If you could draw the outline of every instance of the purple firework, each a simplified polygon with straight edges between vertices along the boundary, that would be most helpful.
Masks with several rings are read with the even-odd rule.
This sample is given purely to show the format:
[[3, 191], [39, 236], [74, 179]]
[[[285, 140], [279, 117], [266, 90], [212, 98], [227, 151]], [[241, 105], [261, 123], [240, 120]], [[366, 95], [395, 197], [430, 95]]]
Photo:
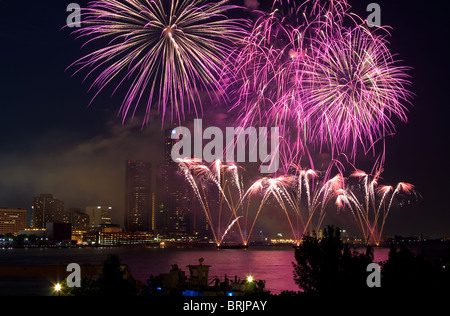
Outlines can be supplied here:
[[349, 13], [347, 1], [313, 0], [300, 4], [296, 1], [275, 0], [272, 13], [261, 15], [254, 25], [251, 35], [246, 38], [235, 59], [234, 70], [229, 81], [230, 95], [235, 97], [234, 108], [238, 109], [240, 124], [244, 126], [280, 126], [281, 143], [280, 154], [283, 160], [284, 169], [288, 170], [292, 163], [297, 163], [313, 149], [328, 150], [335, 156], [341, 153], [349, 153], [354, 157], [360, 146], [365, 150], [372, 148], [377, 141], [395, 132], [394, 117], [406, 122], [407, 104], [412, 94], [407, 89], [409, 83], [406, 68], [400, 66], [389, 50], [386, 37], [369, 30], [356, 15]]
[[310, 54], [302, 61], [304, 65], [304, 75], [298, 83], [304, 91], [304, 99], [307, 119], [310, 125], [306, 136], [311, 143], [318, 144], [327, 144], [333, 150], [340, 152], [350, 151], [354, 155], [359, 144], [366, 150], [372, 146], [375, 142], [396, 131], [391, 117], [395, 117], [406, 122], [406, 105], [411, 95], [407, 89], [409, 76], [404, 72], [407, 68], [399, 66], [387, 47], [387, 43], [384, 37], [373, 35], [362, 26], [349, 29], [342, 29], [328, 33], [322, 32], [320, 36], [313, 40], [313, 48]]

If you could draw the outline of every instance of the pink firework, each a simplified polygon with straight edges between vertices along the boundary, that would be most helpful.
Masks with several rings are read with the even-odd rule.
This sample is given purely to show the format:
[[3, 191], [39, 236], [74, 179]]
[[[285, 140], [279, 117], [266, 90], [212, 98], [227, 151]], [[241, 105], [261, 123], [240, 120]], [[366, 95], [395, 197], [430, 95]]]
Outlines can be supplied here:
[[409, 84], [406, 68], [400, 66], [390, 53], [385, 38], [370, 33], [363, 26], [348, 29], [344, 28], [321, 33], [313, 42], [313, 52], [304, 59], [307, 74], [299, 84], [307, 91], [305, 95], [306, 109], [308, 120], [311, 124], [306, 137], [312, 143], [319, 146], [326, 145], [332, 150], [338, 152], [350, 152], [355, 155], [359, 144], [365, 152], [372, 147], [374, 143], [388, 135], [395, 133], [394, 118], [407, 122], [407, 104], [411, 96], [407, 88]]
[[[209, 225], [215, 241], [217, 245], [220, 245], [232, 227], [236, 224], [243, 241], [244, 239], [240, 226], [239, 219], [243, 217], [238, 214], [243, 193], [240, 182], [240, 176], [236, 165], [223, 164], [218, 160], [208, 165], [196, 159], [191, 159], [187, 158], [178, 160], [179, 171], [184, 175], [186, 180], [190, 185], [197, 200], [204, 213]], [[229, 187], [231, 186], [237, 188], [237, 193]]]
[[367, 151], [386, 136], [395, 133], [395, 119], [407, 122], [407, 106], [412, 95], [408, 90], [409, 80], [406, 67], [402, 67], [389, 51], [387, 37], [377, 34], [382, 29], [371, 31], [361, 23], [362, 19], [349, 12], [350, 7], [345, 0], [314, 0], [303, 2], [288, 0], [275, 0], [272, 12], [260, 16], [256, 21], [250, 36], [245, 38], [233, 61], [235, 66], [233, 74], [227, 77], [230, 94], [235, 100], [234, 107], [239, 113], [239, 126], [278, 126], [280, 130], [280, 154], [285, 173], [293, 163], [299, 163], [302, 157], [309, 155], [313, 151], [329, 151], [334, 158], [344, 152], [354, 158], [359, 149]]
[[382, 168], [376, 171], [374, 175], [368, 174], [363, 171], [358, 170], [352, 173], [350, 177], [357, 178], [361, 182], [362, 188], [361, 192], [357, 190], [358, 186], [346, 186], [344, 190], [340, 191], [337, 199], [336, 204], [340, 210], [349, 209], [359, 225], [367, 243], [379, 245], [381, 241], [383, 232], [388, 216], [396, 198], [410, 196], [419, 197], [412, 184], [401, 182], [394, 187], [389, 185], [379, 185], [379, 181]]

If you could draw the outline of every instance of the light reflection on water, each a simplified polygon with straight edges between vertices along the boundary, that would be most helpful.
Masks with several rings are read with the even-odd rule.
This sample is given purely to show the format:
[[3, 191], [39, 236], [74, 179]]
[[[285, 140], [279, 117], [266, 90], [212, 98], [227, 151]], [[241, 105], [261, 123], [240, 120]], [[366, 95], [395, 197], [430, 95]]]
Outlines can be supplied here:
[[[247, 249], [186, 248], [146, 248], [142, 247], [124, 248], [68, 248], [12, 249], [0, 250], [0, 266], [27, 265], [50, 265], [75, 263], [84, 264], [101, 264], [111, 254], [118, 255], [122, 263], [128, 265], [134, 277], [139, 280], [145, 282], [151, 274], [155, 276], [164, 273], [168, 273], [172, 265], [176, 264], [188, 274], [187, 264], [197, 264], [200, 258], [204, 259], [203, 265], [211, 265], [209, 278], [218, 277], [222, 280], [225, 275], [232, 280], [236, 276], [242, 279], [251, 274], [256, 280], [266, 280], [266, 289], [277, 295], [283, 290], [298, 291], [298, 287], [294, 284], [293, 273], [294, 249], [289, 247], [251, 247]], [[381, 248], [375, 248], [375, 262], [386, 261], [389, 249]], [[4, 282], [8, 281], [12, 287], [14, 283], [11, 279], [0, 278]], [[364, 252], [364, 249], [356, 249], [360, 252]]]

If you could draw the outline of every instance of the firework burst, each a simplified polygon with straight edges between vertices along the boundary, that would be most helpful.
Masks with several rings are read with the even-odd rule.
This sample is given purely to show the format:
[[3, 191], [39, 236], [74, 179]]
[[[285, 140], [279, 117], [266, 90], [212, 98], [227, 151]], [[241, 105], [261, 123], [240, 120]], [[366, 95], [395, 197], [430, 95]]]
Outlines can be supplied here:
[[305, 96], [308, 120], [310, 124], [307, 137], [311, 143], [321, 146], [325, 144], [337, 152], [350, 152], [356, 154], [357, 146], [361, 145], [365, 151], [380, 139], [395, 132], [393, 116], [406, 123], [406, 105], [411, 95], [406, 88], [409, 83], [404, 67], [399, 66], [389, 51], [385, 38], [371, 34], [363, 27], [348, 29], [342, 29], [328, 34], [322, 31], [320, 36], [313, 41], [314, 51], [304, 59], [306, 74], [299, 83], [307, 91]]
[[134, 115], [138, 106], [142, 102], [146, 104], [145, 118], [144, 122], [148, 122], [149, 116], [153, 103], [157, 103], [163, 118], [170, 112], [171, 120], [184, 118], [186, 108], [191, 109], [198, 115], [202, 110], [202, 93], [208, 95], [211, 100], [224, 97], [224, 92], [218, 80], [218, 74], [226, 68], [225, 60], [229, 59], [233, 45], [245, 34], [244, 27], [245, 23], [241, 20], [231, 19], [226, 16], [227, 11], [238, 8], [228, 4], [226, 0], [215, 2], [209, 2], [202, 0], [127, 0], [91, 1], [83, 14], [83, 27], [75, 32], [78, 37], [85, 38], [87, 44], [93, 42], [106, 43], [105, 47], [95, 50], [77, 61], [71, 66], [80, 68], [76, 71], [88, 70], [87, 78], [96, 75], [90, 89], [97, 90], [96, 95], [110, 85], [115, 85], [114, 94], [120, 86], [125, 86], [126, 94], [119, 112], [124, 119], [129, 115]]
[[407, 67], [402, 67], [390, 52], [386, 37], [378, 34], [382, 29], [371, 31], [362, 23], [362, 19], [349, 12], [347, 1], [313, 0], [302, 3], [288, 0], [274, 0], [272, 13], [264, 13], [256, 21], [250, 36], [246, 37], [236, 55], [233, 74], [227, 78], [230, 94], [236, 102], [232, 104], [238, 110], [240, 126], [279, 126], [281, 139], [280, 156], [283, 160], [284, 173], [288, 170], [292, 163], [299, 163], [302, 157], [317, 149], [331, 152], [333, 158], [344, 152], [354, 158], [361, 147], [365, 152], [386, 136], [395, 133], [394, 119], [407, 122], [407, 106], [412, 95], [408, 90]]

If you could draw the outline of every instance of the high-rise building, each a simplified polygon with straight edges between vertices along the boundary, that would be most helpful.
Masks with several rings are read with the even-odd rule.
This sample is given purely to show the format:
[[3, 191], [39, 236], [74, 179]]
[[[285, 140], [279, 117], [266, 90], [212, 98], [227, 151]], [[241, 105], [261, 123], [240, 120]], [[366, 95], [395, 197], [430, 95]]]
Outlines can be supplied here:
[[26, 227], [26, 215], [27, 211], [22, 209], [8, 209], [0, 208], [0, 235], [10, 234], [14, 235], [18, 235], [19, 230], [24, 230]]
[[89, 228], [95, 228], [99, 227], [103, 225], [110, 225], [112, 224], [111, 215], [112, 211], [112, 207], [110, 206], [90, 206], [86, 207], [86, 213], [89, 217]]
[[72, 230], [77, 231], [82, 231], [86, 232], [88, 230], [90, 222], [90, 218], [89, 215], [81, 211], [80, 209], [76, 208], [72, 208], [67, 210], [70, 215], [70, 222], [72, 226]]
[[151, 164], [143, 161], [132, 161], [128, 160], [126, 163], [126, 177], [125, 200], [125, 218], [124, 222], [126, 231], [130, 232], [143, 231], [150, 231], [153, 225], [152, 222], [152, 208], [151, 171], [152, 167]]
[[172, 139], [171, 136], [174, 132], [173, 129], [167, 129], [165, 134], [164, 147], [164, 167], [162, 171], [162, 183], [160, 195], [160, 199], [158, 203], [159, 210], [159, 216], [167, 221], [166, 223], [167, 231], [172, 234], [183, 235], [192, 233], [193, 226], [191, 225], [192, 199], [192, 190], [184, 177], [179, 173], [179, 169], [177, 163], [173, 161], [171, 154], [173, 146], [177, 141]]
[[165, 131], [164, 144], [164, 149], [163, 164], [159, 166], [156, 170], [156, 183], [158, 184], [156, 188], [156, 222], [155, 224], [156, 228], [156, 232], [166, 234], [169, 232], [169, 186], [170, 170], [173, 169], [173, 164], [171, 156], [171, 151], [172, 147], [175, 142], [171, 138], [172, 129], [168, 129]]
[[166, 183], [167, 183], [167, 179], [165, 170], [164, 165], [159, 165], [156, 169], [156, 178], [155, 197], [155, 224], [154, 222], [155, 229], [155, 233], [162, 234], [168, 234], [168, 209], [167, 205], [168, 201], [168, 191]]
[[61, 223], [69, 223], [70, 221], [68, 213], [64, 209], [64, 202], [58, 199], [52, 194], [42, 194], [39, 196], [34, 198], [33, 213], [33, 228], [38, 229], [43, 229], [46, 227], [46, 223], [52, 222]]
[[157, 214], [156, 205], [156, 196], [155, 192], [152, 192], [151, 199], [151, 231], [155, 231], [156, 229], [156, 218]]

